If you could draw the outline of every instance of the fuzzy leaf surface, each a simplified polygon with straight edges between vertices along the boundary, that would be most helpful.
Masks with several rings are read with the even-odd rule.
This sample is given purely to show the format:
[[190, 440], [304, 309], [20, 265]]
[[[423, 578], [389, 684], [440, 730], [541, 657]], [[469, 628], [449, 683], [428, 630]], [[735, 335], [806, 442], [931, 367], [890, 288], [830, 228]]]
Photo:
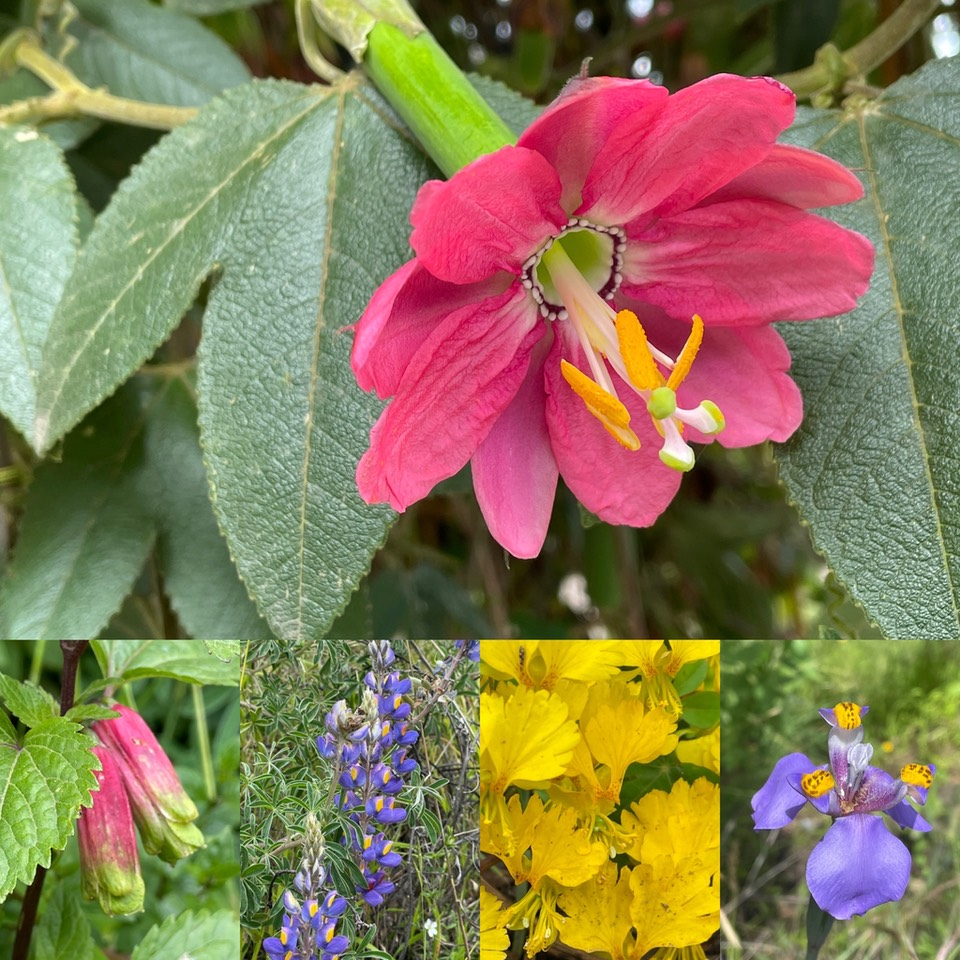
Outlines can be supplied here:
[[60, 149], [48, 138], [24, 127], [0, 127], [0, 316], [0, 410], [28, 440], [33, 441], [37, 382], [42, 351], [57, 304], [74, 263], [77, 245], [75, 185]]
[[106, 86], [112, 94], [133, 99], [176, 106], [200, 106], [225, 89], [247, 82], [251, 76], [244, 63], [221, 38], [189, 16], [140, 0], [75, 0], [78, 17], [71, 22], [69, 30], [77, 42], [66, 61], [83, 81], [93, 87]]
[[776, 451], [785, 485], [831, 567], [885, 634], [893, 638], [960, 638], [960, 439], [960, 314], [955, 293], [960, 285], [960, 208], [952, 185], [960, 181], [960, 57], [932, 62], [872, 100], [844, 111], [801, 110], [786, 140], [827, 154], [859, 172], [867, 193], [863, 201], [828, 211], [829, 217], [870, 237], [878, 254], [870, 289], [852, 314], [812, 323], [780, 324], [779, 329], [793, 353], [793, 374], [803, 393], [806, 414], [797, 435]]

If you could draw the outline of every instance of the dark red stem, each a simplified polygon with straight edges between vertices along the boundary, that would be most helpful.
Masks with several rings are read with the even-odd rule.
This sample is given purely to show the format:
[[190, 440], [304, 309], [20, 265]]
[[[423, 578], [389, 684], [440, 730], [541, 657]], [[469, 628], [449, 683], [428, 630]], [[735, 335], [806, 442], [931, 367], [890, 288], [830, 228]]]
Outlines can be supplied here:
[[[38, 867], [34, 878], [25, 895], [22, 908], [19, 916], [12, 956], [12, 960], [27, 960], [33, 929], [35, 925], [37, 910], [46, 874], [46, 868]], [[63, 663], [60, 710], [61, 717], [72, 707], [74, 702], [78, 662], [89, 641], [85, 640], [77, 641], [61, 640], [60, 644], [63, 657]]]

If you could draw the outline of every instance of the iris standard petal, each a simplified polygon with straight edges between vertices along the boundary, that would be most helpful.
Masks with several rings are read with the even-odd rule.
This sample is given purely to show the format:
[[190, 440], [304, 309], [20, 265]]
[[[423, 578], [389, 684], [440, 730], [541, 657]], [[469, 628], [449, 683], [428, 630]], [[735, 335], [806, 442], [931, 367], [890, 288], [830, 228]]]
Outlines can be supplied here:
[[907, 788], [900, 780], [895, 779], [887, 772], [872, 766], [868, 766], [864, 773], [860, 786], [856, 792], [855, 803], [856, 811], [864, 813], [886, 810], [902, 800], [906, 796]]
[[517, 284], [513, 290], [451, 314], [437, 327], [412, 360], [396, 394], [371, 431], [371, 445], [356, 468], [359, 493], [368, 502], [387, 502], [400, 511], [428, 494], [439, 481], [453, 475], [463, 467], [522, 385], [533, 346], [546, 331]]
[[583, 189], [583, 203], [577, 214], [603, 223], [622, 224], [637, 220], [646, 222], [688, 209], [767, 157], [779, 134], [794, 120], [795, 97], [789, 89], [770, 78], [746, 78], [722, 74], [705, 79], [670, 96], [658, 110], [644, 111], [622, 123], [600, 150]]
[[623, 260], [623, 290], [629, 295], [661, 307], [672, 316], [683, 319], [698, 313], [707, 325], [755, 325], [778, 320], [798, 320], [830, 316], [852, 310], [869, 285], [875, 252], [867, 239], [828, 220], [783, 204], [765, 200], [741, 200], [702, 206], [659, 221], [631, 235]]
[[790, 776], [807, 774], [817, 769], [816, 765], [802, 753], [792, 753], [779, 760], [764, 785], [756, 792], [751, 800], [755, 829], [776, 829], [787, 825], [794, 819], [806, 803], [808, 799], [787, 782]]
[[546, 423], [543, 362], [552, 342], [552, 336], [546, 336], [534, 348], [524, 381], [513, 400], [496, 421], [473, 455], [471, 466], [474, 488], [479, 505], [490, 533], [509, 553], [518, 558], [532, 558], [538, 555], [545, 539], [552, 511], [558, 477], [558, 469]]
[[428, 271], [440, 279], [460, 284], [484, 280], [503, 269], [517, 276], [524, 261], [554, 233], [566, 224], [568, 217], [560, 205], [561, 185], [557, 174], [544, 157], [535, 151], [509, 146], [479, 158], [446, 181], [430, 181], [422, 187], [415, 200], [410, 219], [414, 228], [410, 242], [419, 260]]
[[833, 917], [844, 920], [863, 913], [880, 904], [901, 899], [905, 891], [909, 878], [911, 859], [906, 846], [889, 832], [879, 817], [866, 814], [853, 814], [837, 819], [814, 849], [808, 861], [806, 874], [808, 886], [817, 904]]

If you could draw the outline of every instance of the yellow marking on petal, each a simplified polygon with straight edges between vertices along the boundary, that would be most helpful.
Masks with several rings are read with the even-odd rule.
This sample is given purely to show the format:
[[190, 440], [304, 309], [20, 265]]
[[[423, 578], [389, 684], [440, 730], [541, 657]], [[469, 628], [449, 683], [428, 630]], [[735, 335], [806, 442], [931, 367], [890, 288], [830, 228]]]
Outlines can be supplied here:
[[279, 939], [282, 945], [286, 946], [288, 938], [287, 932], [284, 928], [280, 932]]
[[901, 771], [900, 778], [904, 783], [925, 788], [929, 788], [932, 784], [934, 775], [929, 766], [915, 763], [911, 763], [904, 766]]
[[847, 730], [855, 729], [861, 726], [861, 707], [855, 703], [849, 702], [842, 702], [835, 705], [834, 711], [838, 726]]
[[318, 903], [314, 902], [309, 905], [309, 911], [311, 918], [315, 916], [318, 911]]
[[801, 780], [801, 786], [805, 794], [810, 797], [817, 798], [822, 796], [834, 788], [835, 782], [831, 773], [827, 770], [820, 770], [804, 775]]
[[601, 423], [608, 432], [623, 446], [632, 451], [639, 449], [640, 441], [629, 427], [630, 416], [629, 412], [619, 399], [606, 391], [576, 367], [565, 360], [561, 360], [561, 372], [570, 387], [584, 402], [587, 408]]
[[669, 377], [666, 385], [675, 391], [686, 377], [690, 370], [702, 343], [704, 332], [704, 325], [700, 316], [695, 314], [692, 319], [693, 327]]
[[663, 385], [664, 381], [650, 350], [645, 332], [636, 314], [628, 310], [622, 310], [617, 313], [616, 329], [620, 351], [629, 379], [639, 389], [655, 389]]

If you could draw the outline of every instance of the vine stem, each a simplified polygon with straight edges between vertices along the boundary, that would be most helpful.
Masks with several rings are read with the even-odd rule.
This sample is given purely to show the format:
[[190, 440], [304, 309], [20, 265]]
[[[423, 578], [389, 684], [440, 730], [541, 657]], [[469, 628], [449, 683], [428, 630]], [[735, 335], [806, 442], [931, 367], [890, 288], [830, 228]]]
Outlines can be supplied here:
[[[17, 926], [16, 935], [11, 960], [27, 960], [33, 929], [35, 925], [37, 910], [47, 870], [40, 865], [37, 870], [34, 878], [25, 895]], [[60, 640], [63, 659], [60, 711], [61, 716], [65, 715], [74, 704], [78, 662], [89, 641]]]
[[781, 75], [777, 79], [792, 89], [798, 97], [808, 97], [824, 91], [840, 92], [847, 80], [865, 75], [881, 64], [899, 49], [926, 24], [930, 17], [940, 6], [942, 0], [904, 0], [896, 10], [866, 37], [843, 54], [830, 43], [819, 49], [812, 65], [801, 70]]
[[47, 96], [32, 97], [0, 108], [0, 123], [21, 123], [35, 121], [46, 121], [78, 116], [91, 116], [122, 123], [164, 130], [168, 130], [180, 125], [196, 115], [196, 108], [179, 107], [138, 101], [113, 95], [102, 89], [92, 89], [77, 78], [68, 68], [45, 52], [34, 36], [26, 33], [18, 43], [13, 53], [12, 61], [28, 70], [53, 89]]

